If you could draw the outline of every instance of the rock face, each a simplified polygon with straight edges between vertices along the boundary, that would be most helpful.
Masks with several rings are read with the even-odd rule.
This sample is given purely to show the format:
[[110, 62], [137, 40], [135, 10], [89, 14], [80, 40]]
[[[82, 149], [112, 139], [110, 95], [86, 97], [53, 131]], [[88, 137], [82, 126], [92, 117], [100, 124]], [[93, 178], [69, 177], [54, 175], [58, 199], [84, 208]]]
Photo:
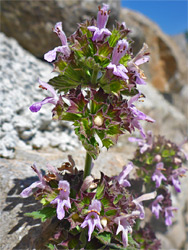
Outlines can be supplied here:
[[38, 89], [38, 77], [45, 81], [51, 76], [52, 67], [47, 64], [42, 62], [20, 47], [14, 39], [9, 39], [2, 33], [0, 33], [0, 39], [1, 43], [0, 50], [0, 57], [4, 59], [0, 63], [1, 72], [0, 79], [0, 86], [1, 90], [0, 99], [0, 114], [1, 118], [0, 129], [0, 156], [10, 158], [14, 157], [14, 152], [16, 147], [31, 148], [40, 149], [38, 148], [50, 146], [61, 148], [61, 150], [73, 149], [79, 145], [77, 139], [74, 135], [68, 123], [56, 122], [52, 122], [51, 114], [50, 110], [54, 107], [48, 105], [43, 106], [40, 112], [32, 114], [28, 108], [34, 102], [43, 100], [45, 97], [45, 92]]
[[109, 20], [109, 25], [115, 22], [113, 21], [118, 19], [119, 12], [120, 8], [120, 0], [112, 1], [114, 0], [101, 1], [103, 0], [90, 0], [92, 1], [84, 0], [55, 0], [53, 1], [46, 1], [45, 5], [43, 1], [2, 1], [1, 6], [1, 31], [5, 33], [8, 37], [13, 37], [19, 42], [21, 46], [29, 51], [37, 57], [42, 58], [45, 53], [53, 48], [59, 44], [59, 40], [56, 35], [52, 35], [52, 29], [57, 21], [62, 21], [64, 30], [67, 35], [68, 36], [74, 32], [76, 28], [78, 23], [92, 16], [96, 16], [97, 11], [96, 7], [104, 2], [109, 3], [111, 10], [111, 16]]
[[147, 67], [147, 71], [146, 75], [152, 84], [159, 90], [164, 93], [179, 93], [184, 85], [187, 83], [187, 63], [186, 58], [179, 47], [175, 43], [171, 38], [163, 33], [158, 26], [143, 15], [139, 13], [126, 9], [121, 9], [120, 14], [120, 21], [126, 22], [127, 27], [133, 30], [131, 36], [135, 42], [135, 51], [138, 51], [142, 46], [143, 42], [146, 42], [148, 44], [151, 55], [151, 61]]

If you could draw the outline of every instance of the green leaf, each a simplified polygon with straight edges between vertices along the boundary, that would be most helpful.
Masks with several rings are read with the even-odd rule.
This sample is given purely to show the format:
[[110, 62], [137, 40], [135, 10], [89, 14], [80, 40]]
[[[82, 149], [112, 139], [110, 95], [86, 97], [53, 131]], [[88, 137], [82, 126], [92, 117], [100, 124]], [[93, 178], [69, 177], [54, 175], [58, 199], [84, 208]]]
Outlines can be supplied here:
[[54, 245], [50, 243], [51, 244], [47, 244], [47, 247], [51, 250], [57, 250], [56, 246], [54, 246]]
[[113, 147], [114, 143], [111, 139], [107, 138], [105, 139], [103, 139], [102, 142], [103, 146], [107, 148], [108, 150], [112, 145]]
[[62, 116], [62, 120], [71, 121], [75, 122], [76, 120], [80, 120], [80, 119], [82, 115], [80, 114], [76, 114], [67, 112], [63, 112]]
[[112, 33], [110, 37], [109, 38], [108, 42], [110, 46], [110, 47], [114, 47], [119, 39], [120, 39], [121, 35], [119, 30], [118, 32], [118, 30], [114, 28], [112, 31]]
[[108, 216], [112, 216], [116, 215], [117, 211], [116, 209], [112, 209], [114, 210], [109, 210], [105, 213], [107, 217]]
[[96, 236], [97, 239], [99, 239], [99, 241], [106, 245], [107, 245], [111, 242], [112, 234], [109, 232], [103, 232], [97, 235]]
[[25, 213], [26, 216], [33, 217], [33, 219], [41, 219], [41, 222], [47, 221], [45, 220], [52, 217], [55, 215], [56, 215], [56, 208], [48, 207], [46, 207], [41, 210], [36, 211], [29, 213]]
[[104, 208], [108, 208], [110, 203], [108, 199], [105, 197], [101, 200], [102, 205], [103, 203]]
[[164, 149], [162, 152], [162, 157], [166, 157], [165, 158], [170, 156], [170, 151], [168, 149]]
[[101, 199], [103, 197], [104, 193], [104, 189], [105, 185], [103, 184], [99, 185], [97, 188], [96, 195], [96, 199]]
[[75, 238], [73, 238], [69, 241], [68, 245], [69, 249], [75, 249], [76, 247], [79, 243], [79, 239]]
[[116, 205], [123, 196], [122, 194], [118, 194], [116, 198], [114, 199], [113, 204]]
[[126, 67], [128, 62], [131, 58], [130, 54], [127, 54], [121, 58], [119, 62], [119, 63], [124, 65]]
[[85, 196], [84, 198], [80, 203], [80, 204], [83, 208], [84, 205], [89, 205], [91, 200], [90, 199], [89, 197]]

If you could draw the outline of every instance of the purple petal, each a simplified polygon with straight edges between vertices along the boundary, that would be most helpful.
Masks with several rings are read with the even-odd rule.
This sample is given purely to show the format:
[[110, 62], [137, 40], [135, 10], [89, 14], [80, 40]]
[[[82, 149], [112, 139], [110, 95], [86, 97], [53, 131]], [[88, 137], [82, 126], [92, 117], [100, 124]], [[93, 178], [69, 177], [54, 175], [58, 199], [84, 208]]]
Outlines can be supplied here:
[[89, 206], [89, 210], [95, 210], [99, 212], [101, 211], [101, 202], [98, 200], [92, 200], [91, 206], [90, 204]]
[[32, 111], [30, 112], [37, 112], [41, 109], [42, 105], [42, 102], [39, 102], [35, 103], [31, 106], [28, 108]]
[[56, 48], [52, 49], [54, 50], [51, 50], [48, 52], [44, 54], [44, 59], [49, 62], [51, 62], [55, 60], [56, 58]]
[[25, 188], [20, 194], [22, 198], [26, 198], [30, 196], [32, 193], [32, 191], [33, 189], [38, 187], [39, 188], [43, 189], [46, 187], [40, 182], [42, 181], [37, 181], [33, 183], [29, 186], [30, 187]]
[[97, 27], [100, 29], [105, 28], [108, 20], [109, 15], [108, 11], [109, 7], [109, 5], [105, 4], [103, 4], [103, 6], [100, 10], [99, 8], [97, 19]]
[[67, 45], [67, 39], [65, 34], [62, 29], [62, 22], [57, 22], [53, 30], [58, 36], [60, 39], [62, 43], [62, 45]]

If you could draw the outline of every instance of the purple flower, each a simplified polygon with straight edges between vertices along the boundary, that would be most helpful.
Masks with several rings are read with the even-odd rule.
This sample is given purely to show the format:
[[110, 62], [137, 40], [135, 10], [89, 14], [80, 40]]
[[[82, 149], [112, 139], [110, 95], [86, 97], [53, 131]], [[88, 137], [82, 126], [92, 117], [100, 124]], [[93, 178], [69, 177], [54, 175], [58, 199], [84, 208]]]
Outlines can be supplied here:
[[164, 165], [164, 163], [162, 162], [160, 162], [156, 164], [156, 169], [152, 176], [152, 180], [156, 182], [156, 188], [158, 188], [161, 184], [162, 180], [165, 180], [166, 182], [167, 178], [161, 173], [161, 170], [165, 170]]
[[139, 211], [139, 217], [140, 219], [144, 219], [145, 215], [144, 206], [143, 208], [142, 201], [153, 199], [156, 197], [156, 192], [152, 192], [150, 193], [149, 193], [142, 195], [141, 196], [137, 198], [132, 201], [136, 206], [137, 210], [138, 209], [137, 211]]
[[142, 154], [146, 151], [151, 148], [153, 143], [152, 132], [150, 131], [148, 131], [146, 135], [146, 138], [145, 139], [141, 139], [132, 137], [130, 137], [127, 139], [131, 142], [138, 142], [138, 146], [140, 147], [140, 153]]
[[172, 224], [172, 217], [175, 217], [173, 215], [173, 211], [177, 211], [177, 208], [171, 206], [166, 208], [165, 209], [165, 223], [168, 227], [169, 226]]
[[46, 184], [45, 180], [44, 180], [41, 172], [39, 172], [35, 164], [33, 164], [32, 168], [37, 174], [39, 178], [39, 181], [37, 181], [33, 183], [28, 187], [23, 190], [20, 195], [23, 197], [21, 198], [26, 198], [32, 194], [32, 190], [35, 188], [46, 189], [46, 188], [50, 189], [49, 188]]
[[134, 96], [129, 100], [127, 104], [128, 104], [128, 108], [130, 112], [131, 112], [134, 117], [129, 120], [130, 124], [130, 130], [134, 130], [135, 128], [139, 129], [140, 133], [143, 138], [146, 138], [145, 132], [144, 131], [140, 123], [139, 124], [139, 120], [145, 120], [149, 122], [155, 122], [152, 118], [146, 115], [142, 112], [136, 109], [135, 105], [133, 105], [133, 102], [137, 101], [139, 98], [141, 94], [140, 91], [138, 94]]
[[127, 80], [129, 77], [125, 74], [129, 71], [125, 68], [125, 66], [121, 64], [119, 64], [120, 59], [125, 55], [128, 48], [128, 43], [124, 38], [123, 40], [119, 40], [116, 46], [113, 51], [112, 58], [112, 59], [111, 63], [107, 66], [107, 69], [111, 69], [113, 70], [113, 74], [122, 78], [125, 80]]
[[155, 214], [156, 218], [159, 219], [159, 214], [161, 210], [162, 212], [162, 209], [160, 205], [159, 206], [159, 202], [161, 202], [164, 198], [164, 196], [162, 195], [158, 195], [160, 196], [156, 196], [158, 197], [153, 201], [151, 205], [152, 213]]
[[104, 3], [102, 9], [99, 5], [99, 9], [97, 19], [97, 27], [95, 26], [88, 26], [88, 30], [94, 32], [92, 40], [95, 41], [99, 41], [103, 40], [104, 36], [108, 36], [112, 34], [111, 33], [106, 27], [106, 26], [108, 19], [110, 11], [108, 11], [109, 7], [109, 5], [105, 4]]
[[173, 184], [175, 189], [177, 192], [181, 192], [180, 184], [181, 184], [178, 178], [179, 176], [183, 176], [186, 172], [188, 170], [184, 168], [181, 168], [173, 170], [173, 172], [171, 178]]
[[60, 180], [62, 181], [59, 181], [58, 189], [60, 190], [59, 194], [54, 200], [49, 203], [53, 204], [57, 204], [57, 217], [60, 221], [61, 220], [63, 219], [65, 215], [65, 211], [64, 207], [71, 208], [70, 200], [69, 196], [70, 192], [70, 186], [68, 182], [64, 180]]
[[134, 58], [133, 58], [132, 62], [136, 65], [138, 66], [149, 61], [150, 58], [149, 53], [145, 52], [148, 48], [148, 45], [144, 43], [142, 48]]
[[145, 52], [148, 47], [144, 42], [144, 44], [142, 48], [138, 53], [128, 64], [128, 68], [130, 73], [132, 73], [134, 78], [135, 78], [135, 82], [138, 84], [144, 85], [147, 83], [144, 81], [146, 78], [143, 72], [138, 66], [144, 63], [149, 61], [150, 57], [149, 58], [149, 53], [147, 53]]
[[120, 185], [124, 186], [125, 187], [130, 187], [131, 185], [129, 181], [127, 180], [126, 179], [127, 176], [133, 168], [133, 163], [131, 162], [129, 162], [128, 165], [123, 168], [123, 171], [119, 174], [120, 175], [116, 177], [116, 179]]
[[118, 224], [117, 231], [116, 230], [116, 235], [120, 233], [121, 231], [122, 233], [122, 240], [124, 247], [127, 247], [128, 245], [128, 233], [132, 233], [132, 228], [129, 222], [128, 223], [128, 218], [132, 217], [136, 217], [139, 216], [139, 212], [135, 211], [130, 214], [129, 214], [122, 216], [116, 217], [114, 221]]
[[55, 105], [56, 105], [59, 99], [58, 94], [57, 96], [56, 92], [52, 86], [44, 82], [39, 79], [40, 86], [38, 87], [44, 88], [42, 89], [48, 90], [52, 93], [52, 97], [47, 97], [43, 100], [39, 102], [34, 103], [31, 107], [30, 105], [30, 110], [33, 112], [37, 112], [41, 109], [42, 105], [46, 104], [47, 103], [51, 103]]
[[88, 226], [88, 241], [92, 240], [91, 239], [91, 235], [94, 230], [95, 226], [100, 230], [102, 229], [102, 227], [99, 216], [100, 215], [101, 207], [101, 202], [97, 200], [93, 200], [91, 204], [88, 209], [89, 209], [88, 214], [85, 219], [84, 221], [81, 225], [82, 228], [86, 228], [84, 227]]
[[49, 62], [51, 62], [56, 59], [56, 53], [58, 52], [62, 53], [65, 58], [69, 57], [71, 52], [67, 42], [67, 39], [65, 34], [62, 29], [62, 22], [57, 22], [53, 30], [58, 36], [60, 39], [62, 43], [62, 46], [59, 46], [48, 52], [44, 55], [44, 59]]

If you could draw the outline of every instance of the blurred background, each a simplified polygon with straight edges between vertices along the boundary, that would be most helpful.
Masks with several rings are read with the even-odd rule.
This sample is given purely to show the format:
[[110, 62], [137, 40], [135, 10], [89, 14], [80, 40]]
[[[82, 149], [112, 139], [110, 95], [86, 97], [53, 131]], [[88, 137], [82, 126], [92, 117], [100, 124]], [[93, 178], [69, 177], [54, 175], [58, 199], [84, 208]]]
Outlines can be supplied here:
[[[28, 242], [26, 235], [30, 228], [25, 226], [24, 221], [18, 222], [17, 215], [24, 213], [24, 202], [21, 208], [17, 206], [21, 177], [28, 178], [33, 174], [29, 167], [35, 160], [41, 168], [48, 162], [55, 165], [61, 163], [68, 153], [75, 155], [77, 165], [82, 166], [84, 161], [84, 153], [69, 123], [51, 121], [51, 105], [45, 105], [39, 113], [33, 114], [27, 108], [35, 102], [44, 99], [46, 93], [38, 88], [38, 78], [47, 81], [53, 74], [51, 65], [43, 60], [44, 53], [60, 45], [60, 41], [52, 30], [57, 21], [62, 21], [64, 30], [67, 36], [74, 32], [78, 23], [97, 14], [98, 6], [104, 2], [109, 4], [111, 11], [108, 25], [111, 29], [115, 21], [124, 22], [131, 31], [130, 36], [134, 41], [133, 47], [135, 55], [141, 48], [144, 42], [148, 44], [151, 55], [150, 63], [143, 67], [147, 77], [148, 85], [141, 88], [146, 97], [144, 103], [138, 103], [139, 108], [156, 120], [155, 124], [149, 125], [143, 123], [144, 128], [152, 130], [156, 134], [160, 134], [177, 143], [181, 143], [187, 135], [188, 123], [188, 11], [188, 2], [183, 0], [176, 1], [144, 0], [137, 1], [131, 0], [123, 1], [103, 0], [30, 0], [23, 1], [0, 0], [0, 84], [1, 88], [0, 97], [0, 155], [2, 168], [0, 168], [2, 178], [1, 184], [3, 214], [1, 218], [4, 229], [1, 239], [2, 249], [26, 249]], [[170, 230], [164, 229], [165, 235], [159, 232], [160, 237], [163, 241], [163, 249], [186, 249], [188, 241], [187, 237], [188, 231], [188, 203], [187, 196], [188, 184], [186, 177], [182, 185], [182, 192], [178, 197], [174, 194], [174, 203], [180, 208], [175, 222]], [[127, 143], [127, 135], [120, 138], [118, 145], [110, 150], [111, 154], [103, 152], [95, 164], [99, 165], [97, 172], [101, 169], [108, 174], [117, 174], [131, 156], [135, 146]], [[187, 143], [184, 150], [188, 149]]]

